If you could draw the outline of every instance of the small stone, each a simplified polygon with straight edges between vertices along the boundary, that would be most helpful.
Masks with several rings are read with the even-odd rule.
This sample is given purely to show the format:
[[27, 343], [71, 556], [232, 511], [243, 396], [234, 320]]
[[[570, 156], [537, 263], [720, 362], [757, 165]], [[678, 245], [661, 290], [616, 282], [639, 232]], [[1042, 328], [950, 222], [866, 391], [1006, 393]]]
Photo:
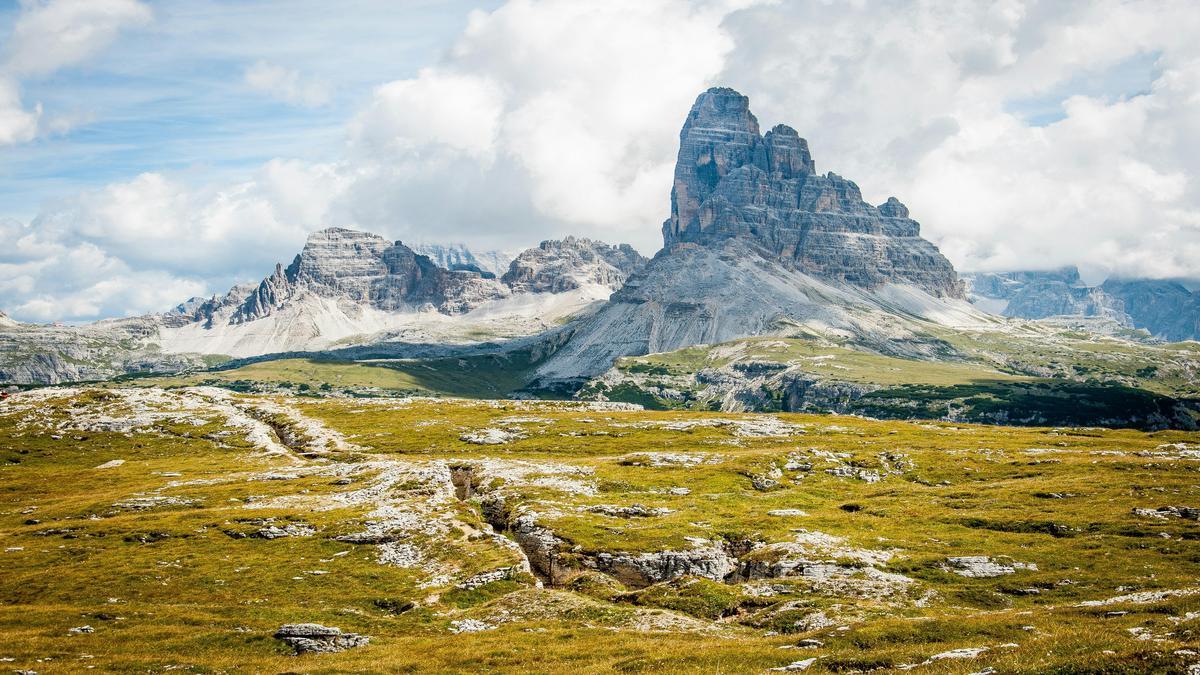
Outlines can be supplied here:
[[951, 650], [933, 655], [928, 660], [933, 661], [949, 659], [962, 659], [975, 658], [988, 650], [988, 647], [979, 647], [975, 648], [963, 648]]
[[94, 633], [94, 628], [88, 625], [82, 625], [84, 626], [74, 627], [69, 629], [68, 632], [69, 634], [73, 635]]
[[816, 639], [810, 639], [801, 640], [795, 644], [796, 646], [802, 648], [818, 648], [824, 645], [823, 641]]
[[1033, 564], [1016, 562], [1002, 563], [986, 556], [959, 556], [947, 558], [948, 570], [963, 577], [974, 578], [989, 578], [1012, 574], [1019, 570], [1037, 570], [1037, 566]]
[[793, 662], [785, 666], [773, 668], [769, 669], [772, 671], [781, 672], [796, 672], [805, 670], [811, 666], [817, 661], [816, 657]]
[[480, 632], [490, 630], [494, 630], [496, 626], [479, 620], [471, 619], [450, 621], [449, 631], [456, 634], [475, 632]]

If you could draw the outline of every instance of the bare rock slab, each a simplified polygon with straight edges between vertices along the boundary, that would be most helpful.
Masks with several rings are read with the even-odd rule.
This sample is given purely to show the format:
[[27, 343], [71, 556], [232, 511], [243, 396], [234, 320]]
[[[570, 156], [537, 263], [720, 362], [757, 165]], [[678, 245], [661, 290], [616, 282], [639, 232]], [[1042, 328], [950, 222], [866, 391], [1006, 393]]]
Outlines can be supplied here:
[[294, 649], [297, 654], [312, 653], [334, 653], [357, 647], [365, 646], [370, 640], [369, 636], [353, 633], [344, 633], [339, 628], [313, 623], [300, 623], [298, 624], [285, 624], [274, 634], [275, 638], [284, 642]]

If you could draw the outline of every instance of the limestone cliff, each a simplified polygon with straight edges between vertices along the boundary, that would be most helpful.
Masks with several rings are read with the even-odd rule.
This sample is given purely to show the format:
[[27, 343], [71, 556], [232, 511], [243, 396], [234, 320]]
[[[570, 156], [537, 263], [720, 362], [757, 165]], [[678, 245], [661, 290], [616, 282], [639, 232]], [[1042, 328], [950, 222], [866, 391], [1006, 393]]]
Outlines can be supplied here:
[[920, 237], [919, 223], [909, 218], [908, 209], [893, 197], [877, 208], [863, 201], [858, 185], [833, 173], [818, 175], [807, 142], [791, 128], [781, 124], [762, 135], [747, 98], [730, 88], [713, 88], [700, 95], [683, 124], [671, 198], [671, 216], [663, 225], [664, 245], [669, 249], [684, 243], [710, 244], [734, 237], [753, 244], [785, 266], [824, 279], [846, 282], [869, 289], [888, 283], [909, 283], [937, 296], [964, 298], [963, 287], [949, 261], [929, 242]]

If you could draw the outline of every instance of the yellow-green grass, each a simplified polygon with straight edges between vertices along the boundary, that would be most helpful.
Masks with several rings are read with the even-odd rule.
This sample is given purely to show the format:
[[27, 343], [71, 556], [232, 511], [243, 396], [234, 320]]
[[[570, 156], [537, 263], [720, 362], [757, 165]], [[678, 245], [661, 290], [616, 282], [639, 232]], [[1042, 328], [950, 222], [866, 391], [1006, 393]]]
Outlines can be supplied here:
[[362, 362], [322, 360], [311, 358], [294, 358], [260, 361], [234, 368], [207, 371], [172, 377], [148, 378], [130, 383], [139, 386], [191, 386], [203, 384], [240, 387], [250, 389], [258, 385], [283, 386], [305, 392], [315, 393], [333, 391], [380, 391], [444, 396], [497, 397], [506, 395], [522, 386], [528, 365], [521, 354], [498, 356], [477, 356], [461, 359], [423, 359], [366, 361]]
[[[923, 361], [885, 356], [837, 346], [824, 341], [790, 338], [760, 337], [736, 341], [713, 347], [708, 346], [690, 347], [672, 352], [625, 358], [618, 361], [618, 367], [629, 371], [668, 374], [691, 374], [702, 368], [722, 367], [736, 360], [760, 360], [798, 365], [804, 371], [842, 381], [888, 385], [912, 384], [947, 385], [999, 380], [1014, 381], [1030, 378], [1000, 372], [975, 363]], [[654, 370], [653, 366], [661, 366], [661, 370]]]
[[[164, 423], [132, 433], [66, 431], [74, 412], [112, 403], [92, 390], [47, 403], [41, 421], [0, 412], [0, 653], [7, 667], [41, 672], [183, 670], [190, 672], [562, 672], [754, 672], [817, 656], [809, 673], [892, 668], [956, 648], [990, 647], [977, 658], [935, 661], [915, 672], [1171, 672], [1200, 659], [1173, 652], [1196, 648], [1200, 595], [1170, 597], [1146, 604], [1076, 605], [1142, 590], [1195, 588], [1200, 565], [1200, 523], [1184, 519], [1146, 519], [1131, 509], [1200, 505], [1200, 464], [1163, 445], [1200, 443], [1200, 434], [885, 422], [848, 417], [780, 414], [788, 436], [742, 436], [733, 424], [672, 429], [663, 425], [711, 420], [763, 421], [763, 416], [710, 413], [586, 410], [568, 404], [491, 401], [270, 398], [341, 433], [362, 451], [337, 454], [332, 461], [526, 461], [584, 467], [598, 492], [594, 497], [530, 485], [504, 485], [509, 500], [549, 514], [538, 521], [583, 554], [601, 551], [636, 553], [688, 548], [683, 536], [787, 542], [799, 528], [844, 537], [850, 546], [897, 552], [884, 569], [916, 580], [909, 597], [864, 599], [823, 592], [802, 579], [779, 580], [780, 596], [763, 600], [738, 584], [680, 583], [606, 593], [532, 588], [528, 580], [498, 582], [470, 592], [427, 586], [421, 570], [379, 565], [372, 546], [347, 544], [330, 537], [360, 529], [367, 507], [316, 509], [313, 501], [350, 489], [325, 476], [263, 481], [260, 474], [293, 466], [294, 458], [265, 455], [219, 424]], [[749, 478], [813, 450], [851, 455], [843, 461], [867, 469], [882, 467], [880, 453], [904, 454], [915, 466], [876, 483], [829, 475], [820, 456], [808, 472], [786, 471], [777, 489], [757, 491]], [[369, 646], [338, 654], [295, 657], [270, 635], [281, 623], [314, 621], [373, 636]], [[463, 576], [512, 562], [490, 541], [456, 536], [421, 543], [434, 559], [457, 566]], [[967, 579], [941, 569], [949, 555], [1005, 556], [1039, 568], [990, 579]], [[320, 529], [318, 536], [269, 540], [230, 537], [242, 519], [266, 517], [308, 523]], [[643, 632], [631, 623], [635, 614], [657, 611], [665, 618], [688, 614], [711, 629]], [[701, 453], [718, 461], [689, 468], [643, 466], [634, 455], [650, 452]], [[831, 626], [797, 633], [773, 604], [786, 602], [833, 618]], [[586, 512], [582, 507], [634, 503], [675, 509], [662, 517], [622, 519]], [[141, 492], [193, 499], [197, 504], [136, 511], [112, 506]], [[519, 431], [527, 437], [496, 446], [474, 445], [461, 436], [491, 427]], [[515, 619], [483, 633], [450, 634], [449, 621], [471, 617], [491, 621], [506, 612]], [[477, 498], [450, 506], [460, 522], [482, 527]], [[804, 637], [823, 641], [819, 649], [785, 649]], [[296, 499], [266, 510], [251, 506], [280, 496]], [[774, 509], [803, 509], [807, 516], [769, 516]], [[69, 636], [68, 629], [86, 623], [95, 633]], [[398, 615], [393, 609], [407, 600], [421, 605]], [[1139, 640], [1129, 629], [1145, 630], [1160, 640]], [[690, 494], [665, 494], [672, 487], [687, 487]], [[95, 468], [117, 458], [121, 466]]]

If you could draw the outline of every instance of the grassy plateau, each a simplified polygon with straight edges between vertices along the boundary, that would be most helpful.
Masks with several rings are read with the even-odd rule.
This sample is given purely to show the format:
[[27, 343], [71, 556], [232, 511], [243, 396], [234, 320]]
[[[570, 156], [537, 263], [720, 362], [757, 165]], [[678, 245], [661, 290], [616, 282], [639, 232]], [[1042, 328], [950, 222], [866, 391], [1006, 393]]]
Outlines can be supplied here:
[[[651, 411], [604, 403], [260, 394], [174, 381], [171, 390], [142, 380], [138, 387], [52, 388], [23, 392], [0, 402], [0, 661], [9, 670], [132, 672], [759, 672], [791, 666], [808, 672], [1043, 673], [1185, 672], [1200, 660], [1200, 435], [1194, 433], [888, 421], [832, 415]], [[282, 624], [314, 622], [371, 637], [369, 644], [337, 653], [299, 655], [272, 635]], [[322, 363], [273, 364], [271, 370], [294, 384]], [[337, 365], [344, 379], [384, 366]], [[400, 368], [386, 377], [415, 377]]]

